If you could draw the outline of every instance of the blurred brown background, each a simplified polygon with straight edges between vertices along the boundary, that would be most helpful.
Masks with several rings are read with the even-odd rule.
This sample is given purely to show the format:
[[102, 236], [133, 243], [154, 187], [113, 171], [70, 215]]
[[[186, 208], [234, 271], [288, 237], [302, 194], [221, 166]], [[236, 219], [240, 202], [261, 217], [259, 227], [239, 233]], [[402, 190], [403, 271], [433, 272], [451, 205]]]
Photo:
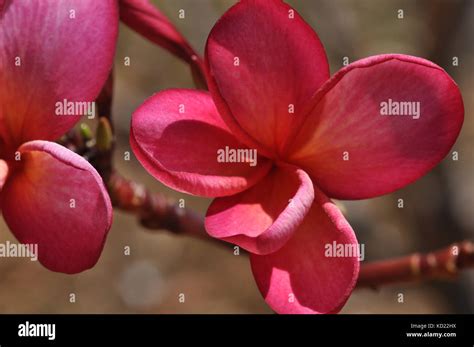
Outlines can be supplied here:
[[[386, 0], [288, 0], [317, 32], [327, 51], [333, 73], [339, 69], [345, 56], [351, 61], [381, 53], [404, 53], [428, 58], [446, 69], [460, 86], [465, 102], [465, 124], [459, 139], [452, 151], [459, 151], [459, 161], [453, 161], [449, 155], [434, 171], [401, 191], [376, 199], [345, 203], [347, 217], [361, 241], [366, 244], [366, 261], [403, 255], [411, 252], [432, 250], [474, 236], [473, 208], [474, 204], [473, 160], [474, 130], [474, 90], [473, 71], [474, 1], [466, 0]], [[133, 217], [116, 211], [113, 226], [100, 261], [94, 269], [74, 276], [53, 273], [26, 259], [0, 259], [0, 313], [13, 313], [270, 313], [255, 285], [246, 255], [234, 256], [232, 250], [203, 241], [171, 235], [166, 231], [148, 231], [139, 226]], [[205, 214], [209, 200], [187, 196], [168, 189], [153, 179], [135, 160], [123, 161], [123, 152], [129, 151], [128, 138], [130, 115], [149, 95], [166, 88], [194, 88], [188, 67], [183, 63], [122, 25], [116, 57], [116, 84], [114, 108], [118, 139], [115, 163], [125, 176], [147, 184], [151, 190], [185, 199], [187, 207]], [[366, 289], [355, 291], [342, 312], [351, 313], [474, 313], [474, 270], [463, 272], [459, 280], [450, 282], [429, 282], [417, 285], [389, 286], [376, 291]], [[176, 25], [201, 54], [208, 34], [214, 23], [234, 2], [229, 0], [163, 0], [154, 2]], [[0, 227], [0, 242], [14, 239], [2, 219]], [[398, 198], [404, 198], [405, 208], [397, 208]], [[452, 66], [453, 56], [459, 57], [459, 67]], [[179, 9], [185, 9], [185, 19], [178, 19]], [[404, 19], [397, 19], [398, 9], [404, 9]], [[124, 66], [124, 57], [130, 57], [132, 66]], [[179, 293], [185, 293], [185, 303], [179, 303]], [[398, 293], [404, 294], [404, 303], [398, 303]], [[76, 303], [69, 302], [71, 292], [76, 295]], [[131, 255], [124, 255], [125, 246], [130, 246]]]

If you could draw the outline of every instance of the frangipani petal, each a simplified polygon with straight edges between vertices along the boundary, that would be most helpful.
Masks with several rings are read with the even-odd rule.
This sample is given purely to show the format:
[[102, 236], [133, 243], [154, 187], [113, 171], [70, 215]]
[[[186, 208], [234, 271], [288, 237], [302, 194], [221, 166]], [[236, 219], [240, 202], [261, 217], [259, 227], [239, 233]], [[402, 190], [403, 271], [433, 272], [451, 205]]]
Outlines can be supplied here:
[[[184, 90], [167, 90], [154, 95], [142, 104], [133, 114], [130, 137], [131, 146], [138, 159], [148, 172], [161, 182], [179, 191], [197, 195], [213, 197], [236, 194], [250, 187], [267, 174], [271, 167], [271, 162], [263, 157], [257, 157], [257, 150], [247, 148], [235, 138], [222, 120], [216, 109], [212, 99], [207, 92]], [[232, 162], [231, 153], [239, 149], [248, 154], [247, 158], [254, 162]]]
[[[315, 105], [297, 138], [297, 140], [289, 150], [289, 161], [305, 169], [324, 191], [331, 197], [343, 199], [358, 199], [374, 197], [395, 191], [424, 175], [443, 159], [454, 144], [462, 126], [464, 112], [461, 94], [455, 83], [442, 68], [424, 59], [403, 55], [380, 55], [358, 61], [344, 68], [322, 87], [315, 98]], [[406, 115], [392, 115], [398, 112]]]
[[[315, 187], [315, 201], [303, 222], [288, 243], [277, 252], [267, 255], [250, 255], [252, 270], [260, 291], [271, 308], [278, 313], [286, 314], [291, 313], [299, 314], [318, 313], [335, 313], [340, 310], [350, 295], [356, 283], [359, 270], [359, 256], [356, 237], [352, 229], [340, 211], [319, 189]], [[340, 253], [340, 246], [349, 251]]]
[[187, 41], [169, 20], [169, 19], [147, 0], [120, 0], [120, 19], [128, 26], [153, 42], [157, 44], [183, 60], [188, 62], [192, 59], [194, 52]]
[[231, 129], [250, 146], [256, 146], [255, 141], [264, 147], [263, 151], [275, 154], [281, 149], [299, 127], [304, 119], [306, 103], [329, 76], [328, 64], [324, 49], [314, 31], [291, 7], [279, 0], [243, 0], [234, 6], [224, 14], [211, 31], [206, 48], [206, 56], [210, 78], [208, 84], [218, 109]]
[[314, 196], [312, 181], [305, 172], [294, 167], [285, 167], [276, 167], [263, 179], [257, 184], [248, 190], [233, 196], [215, 199], [208, 209], [205, 221], [206, 229], [211, 236], [236, 244], [253, 253], [260, 254], [266, 254], [274, 252], [280, 248], [289, 240], [304, 218], [311, 206]]
[[[0, 138], [3, 145], [2, 154], [14, 152], [21, 143], [35, 139], [52, 140], [58, 138], [73, 126], [79, 119], [78, 113], [84, 113], [88, 111], [82, 102], [93, 102], [107, 78], [112, 66], [118, 29], [118, 12], [116, 0], [91, 0], [31, 1], [18, 0], [8, 3], [0, 19]], [[69, 104], [67, 110], [61, 110], [59, 105], [65, 101], [70, 103], [81, 102], [81, 104]]]
[[44, 141], [32, 141], [24, 144], [19, 148], [21, 160], [13, 169], [13, 173], [9, 176], [1, 194], [3, 213], [6, 222], [17, 239], [24, 244], [38, 244], [38, 260], [50, 270], [66, 273], [76, 273], [90, 268], [95, 265], [101, 253], [112, 219], [112, 210], [111, 203], [101, 178], [94, 168], [82, 157], [55, 143]]

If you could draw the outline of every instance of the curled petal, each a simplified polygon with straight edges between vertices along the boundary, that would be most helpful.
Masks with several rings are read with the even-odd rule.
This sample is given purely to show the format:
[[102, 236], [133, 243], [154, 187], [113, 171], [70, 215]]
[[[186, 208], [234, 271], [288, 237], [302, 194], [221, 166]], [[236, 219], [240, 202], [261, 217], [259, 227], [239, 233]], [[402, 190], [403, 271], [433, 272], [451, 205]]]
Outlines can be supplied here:
[[[251, 254], [250, 259], [253, 273], [259, 289], [268, 305], [278, 313], [287, 314], [336, 313], [341, 309], [349, 297], [356, 283], [359, 270], [358, 245], [354, 232], [340, 211], [319, 189], [315, 187], [315, 200], [304, 221], [287, 244], [275, 253], [264, 255]], [[347, 251], [341, 253], [341, 246]]]
[[304, 168], [329, 196], [342, 199], [362, 199], [386, 194], [401, 188], [422, 176], [442, 160], [451, 149], [461, 129], [464, 113], [462, 98], [459, 89], [450, 77], [442, 68], [424, 59], [403, 55], [380, 55], [358, 61], [344, 68], [325, 84], [315, 97], [315, 105], [292, 147], [288, 151], [289, 161]]
[[232, 130], [253, 147], [257, 143], [263, 147], [262, 152], [276, 154], [294, 134], [304, 119], [306, 103], [329, 76], [328, 64], [324, 49], [316, 34], [306, 22], [291, 7], [279, 0], [244, 0], [237, 4], [224, 14], [211, 31], [207, 42], [206, 51], [207, 64], [210, 76], [208, 84], [219, 111]]
[[236, 244], [253, 253], [260, 254], [266, 254], [274, 252], [283, 246], [291, 237], [302, 221], [311, 206], [314, 196], [313, 186], [311, 180], [305, 172], [294, 167], [275, 167], [271, 173], [250, 189], [236, 195], [215, 199], [208, 209], [205, 221], [206, 229], [211, 236]]
[[17, 163], [3, 188], [1, 195], [3, 212], [6, 222], [17, 239], [24, 244], [38, 244], [38, 260], [50, 270], [66, 273], [76, 273], [90, 268], [95, 265], [101, 253], [112, 219], [112, 210], [111, 203], [101, 178], [94, 168], [82, 157], [55, 143], [44, 141], [30, 141], [20, 147], [21, 161]]
[[[163, 183], [176, 190], [192, 194], [212, 197], [230, 195], [243, 191], [254, 184], [270, 170], [271, 161], [259, 156], [256, 149], [247, 148], [235, 138], [220, 117], [211, 98], [208, 93], [191, 90], [167, 90], [154, 95], [135, 111], [132, 117], [130, 139], [132, 148], [138, 159], [148, 172]], [[248, 155], [249, 162], [243, 160], [237, 161], [237, 156], [229, 157], [238, 150]]]

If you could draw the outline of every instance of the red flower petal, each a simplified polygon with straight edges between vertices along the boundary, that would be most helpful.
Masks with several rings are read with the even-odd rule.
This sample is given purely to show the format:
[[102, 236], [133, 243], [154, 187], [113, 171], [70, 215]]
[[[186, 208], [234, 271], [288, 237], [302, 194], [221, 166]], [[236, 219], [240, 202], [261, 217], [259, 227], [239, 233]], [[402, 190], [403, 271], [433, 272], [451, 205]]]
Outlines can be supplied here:
[[311, 206], [314, 197], [313, 184], [305, 172], [294, 167], [275, 167], [270, 174], [250, 189], [239, 194], [228, 197], [215, 199], [208, 210], [205, 221], [206, 229], [210, 235], [238, 245], [253, 253], [260, 254], [266, 254], [274, 252], [283, 246], [293, 234], [300, 224]]
[[275, 312], [284, 314], [291, 313], [299, 314], [306, 313], [335, 313], [341, 309], [350, 295], [356, 283], [359, 269], [358, 253], [347, 254], [343, 257], [327, 257], [328, 247], [332, 247], [334, 242], [338, 245], [353, 247], [356, 252], [357, 241], [353, 231], [338, 208], [321, 192], [315, 186], [315, 201], [304, 221], [287, 244], [277, 252], [267, 255], [250, 255], [252, 270], [258, 286], [267, 303]]
[[254, 0], [252, 1], [241, 1], [224, 14], [211, 31], [207, 44], [206, 53], [209, 72], [212, 76], [208, 82], [213, 97], [220, 112], [232, 130], [245, 140], [248, 145], [255, 146], [255, 141], [264, 146], [266, 154], [278, 152], [304, 119], [306, 102], [329, 77], [328, 64], [324, 49], [314, 31], [293, 9], [281, 1]]
[[16, 150], [21, 143], [35, 139], [56, 139], [72, 127], [79, 120], [78, 116], [56, 115], [56, 102], [71, 101], [93, 101], [98, 94], [107, 77], [112, 65], [118, 28], [118, 13], [116, 0], [50, 1], [19, 1], [9, 2], [0, 19], [0, 45], [0, 137], [9, 151]]
[[91, 268], [97, 261], [101, 253], [107, 233], [110, 228], [112, 220], [112, 207], [101, 178], [94, 168], [84, 159], [78, 155], [55, 143], [44, 141], [32, 141], [24, 144], [19, 149], [21, 160], [11, 176], [9, 176], [1, 194], [4, 219], [13, 233], [20, 242], [27, 244], [38, 244], [38, 260], [50, 270], [67, 273], [76, 273]]
[[120, 0], [120, 19], [128, 26], [153, 42], [159, 45], [178, 57], [190, 63], [193, 58], [198, 59], [194, 51], [186, 40], [177, 30], [167, 17], [163, 14], [147, 0]]
[[[401, 55], [380, 55], [358, 61], [341, 70], [317, 93], [315, 106], [298, 136], [297, 142], [289, 149], [290, 161], [304, 168], [325, 192], [332, 197], [346, 199], [370, 198], [392, 192], [412, 182], [425, 174], [443, 159], [454, 144], [462, 126], [464, 110], [461, 95], [457, 86], [445, 71], [435, 64], [420, 58]], [[394, 102], [420, 102], [420, 117], [406, 115], [381, 115], [381, 104], [390, 100], [395, 112]], [[416, 104], [410, 104], [415, 115]]]
[[271, 162], [262, 157], [257, 157], [257, 165], [253, 167], [248, 163], [242, 162], [231, 163], [218, 161], [218, 151], [223, 150], [227, 147], [231, 149], [245, 149], [244, 145], [239, 142], [231, 133], [218, 114], [212, 99], [208, 93], [191, 90], [169, 90], [156, 94], [150, 98], [135, 111], [132, 117], [130, 140], [132, 148], [138, 159], [148, 172], [163, 183], [177, 190], [197, 195], [214, 197], [234, 194], [246, 189], [254, 184], [270, 170]]

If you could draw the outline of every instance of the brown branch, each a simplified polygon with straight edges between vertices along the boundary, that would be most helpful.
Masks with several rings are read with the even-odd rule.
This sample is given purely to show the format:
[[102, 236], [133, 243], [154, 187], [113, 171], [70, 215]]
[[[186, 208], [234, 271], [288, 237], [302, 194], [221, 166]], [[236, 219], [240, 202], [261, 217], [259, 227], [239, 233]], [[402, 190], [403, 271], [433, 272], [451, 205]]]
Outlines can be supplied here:
[[107, 183], [107, 187], [114, 207], [135, 214], [138, 218], [141, 225], [149, 229], [165, 229], [173, 233], [196, 237], [203, 239], [211, 240], [212, 238], [208, 236], [204, 228], [202, 217], [196, 213], [188, 209], [183, 208], [161, 194], [149, 192], [144, 185], [125, 179], [114, 171]]
[[451, 279], [457, 277], [460, 271], [469, 268], [474, 268], [474, 243], [467, 241], [455, 243], [443, 249], [425, 254], [416, 253], [411, 255], [399, 258], [379, 261], [363, 265], [360, 272], [357, 287], [367, 287], [376, 288], [383, 285], [412, 282], [416, 282], [435, 279]]

